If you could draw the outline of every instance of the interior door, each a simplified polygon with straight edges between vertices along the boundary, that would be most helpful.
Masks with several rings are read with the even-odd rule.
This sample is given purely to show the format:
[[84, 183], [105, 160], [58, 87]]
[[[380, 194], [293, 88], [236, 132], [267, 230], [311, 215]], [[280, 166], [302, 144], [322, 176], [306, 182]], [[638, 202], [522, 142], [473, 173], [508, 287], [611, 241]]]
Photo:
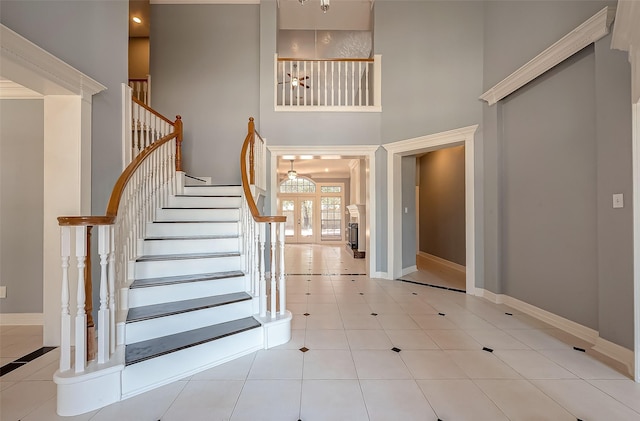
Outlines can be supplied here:
[[313, 243], [315, 238], [314, 233], [314, 198], [310, 197], [299, 196], [295, 197], [283, 197], [280, 199], [281, 207], [281, 214], [287, 217], [285, 225], [285, 241], [288, 243]]

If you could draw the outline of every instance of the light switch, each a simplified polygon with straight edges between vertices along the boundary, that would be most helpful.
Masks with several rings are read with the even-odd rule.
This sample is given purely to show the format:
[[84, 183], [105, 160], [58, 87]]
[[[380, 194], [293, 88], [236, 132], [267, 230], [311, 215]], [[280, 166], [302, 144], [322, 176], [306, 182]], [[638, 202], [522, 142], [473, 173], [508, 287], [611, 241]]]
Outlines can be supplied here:
[[613, 208], [623, 208], [624, 206], [623, 198], [623, 194], [621, 193], [619, 194], [613, 194]]

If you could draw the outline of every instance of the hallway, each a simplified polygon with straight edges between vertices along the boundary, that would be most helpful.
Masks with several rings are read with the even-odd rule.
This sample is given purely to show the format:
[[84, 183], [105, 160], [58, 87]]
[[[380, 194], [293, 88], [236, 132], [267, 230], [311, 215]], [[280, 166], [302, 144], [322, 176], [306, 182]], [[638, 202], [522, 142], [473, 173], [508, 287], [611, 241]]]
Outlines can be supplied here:
[[[57, 349], [1, 377], [1, 421], [101, 420], [138, 421], [203, 420], [272, 420], [276, 421], [391, 420], [523, 420], [640, 420], [640, 385], [594, 357], [591, 351], [581, 352], [572, 347], [586, 348], [588, 344], [512, 309], [457, 292], [412, 283], [368, 278], [364, 273], [364, 259], [352, 259], [341, 246], [286, 245], [287, 297], [289, 310], [294, 314], [292, 341], [275, 349], [263, 350], [146, 393], [78, 417], [58, 418], [55, 414], [56, 390], [51, 378], [57, 366]], [[31, 352], [35, 327], [2, 327], [0, 355], [3, 366], [19, 352]], [[27, 347], [18, 346], [21, 329], [31, 339]]]

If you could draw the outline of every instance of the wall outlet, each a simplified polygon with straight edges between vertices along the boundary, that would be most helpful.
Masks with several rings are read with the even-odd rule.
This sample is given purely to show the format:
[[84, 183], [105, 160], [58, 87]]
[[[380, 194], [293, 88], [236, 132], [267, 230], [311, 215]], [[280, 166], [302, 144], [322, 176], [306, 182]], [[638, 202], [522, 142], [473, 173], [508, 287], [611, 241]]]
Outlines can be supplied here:
[[6, 286], [0, 286], [0, 298], [6, 298]]
[[613, 208], [622, 208], [624, 207], [623, 194], [613, 194]]

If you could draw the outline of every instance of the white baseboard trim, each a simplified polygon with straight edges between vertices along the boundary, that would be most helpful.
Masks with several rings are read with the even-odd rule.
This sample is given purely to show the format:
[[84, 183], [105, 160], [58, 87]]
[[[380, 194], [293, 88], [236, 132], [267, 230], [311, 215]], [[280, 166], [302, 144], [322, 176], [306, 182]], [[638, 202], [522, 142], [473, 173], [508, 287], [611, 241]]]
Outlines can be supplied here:
[[0, 325], [44, 325], [44, 317], [42, 313], [0, 313]]
[[371, 274], [371, 278], [388, 279], [393, 279], [391, 278], [390, 278], [387, 272], [373, 272], [375, 273]]
[[497, 294], [480, 288], [476, 288], [475, 295], [486, 299], [497, 304], [504, 304], [566, 332], [592, 344], [592, 349], [625, 365], [628, 370], [630, 375], [633, 375], [634, 357], [634, 352], [600, 337], [598, 331], [587, 327], [537, 307], [504, 294]]
[[402, 269], [402, 276], [404, 276], [410, 273], [416, 272], [418, 270], [416, 265]]
[[425, 259], [445, 266], [451, 269], [458, 271], [462, 273], [466, 273], [466, 267], [462, 265], [447, 260], [431, 254], [425, 252], [419, 251], [417, 255], [417, 258]]

